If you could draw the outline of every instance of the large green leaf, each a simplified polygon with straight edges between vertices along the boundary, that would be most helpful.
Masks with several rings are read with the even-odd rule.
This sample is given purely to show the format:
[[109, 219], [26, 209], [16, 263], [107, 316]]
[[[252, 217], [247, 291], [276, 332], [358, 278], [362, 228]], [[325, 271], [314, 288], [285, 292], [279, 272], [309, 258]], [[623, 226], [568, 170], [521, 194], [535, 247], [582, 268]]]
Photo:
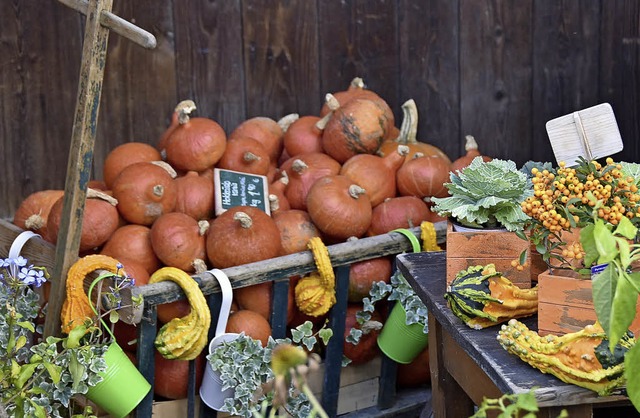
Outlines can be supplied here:
[[615, 231], [616, 235], [620, 235], [630, 240], [634, 240], [638, 231], [637, 229], [631, 222], [627, 217], [622, 217]]
[[[608, 335], [610, 348], [611, 352], [620, 339], [627, 331], [635, 316], [636, 310], [636, 304], [638, 295], [630, 282], [626, 272], [622, 271], [617, 283], [611, 308], [610, 329]], [[634, 273], [632, 274], [640, 275], [640, 273]]]
[[594, 231], [594, 224], [589, 224], [581, 229], [580, 234], [580, 241], [585, 252], [584, 261], [585, 266], [589, 266], [593, 265], [599, 257], [595, 242], [593, 231]]
[[607, 335], [609, 335], [610, 328], [611, 308], [613, 301], [613, 297], [615, 293], [616, 283], [616, 278], [613, 274], [614, 268], [609, 264], [603, 271], [592, 278], [592, 296], [597, 318]]
[[607, 263], [614, 259], [617, 255], [616, 246], [616, 242], [613, 234], [601, 220], [599, 220], [595, 223], [594, 230], [594, 235], [595, 245], [599, 254], [598, 263]]
[[625, 354], [625, 369], [626, 387], [627, 395], [636, 409], [640, 411], [640, 344], [636, 344]]

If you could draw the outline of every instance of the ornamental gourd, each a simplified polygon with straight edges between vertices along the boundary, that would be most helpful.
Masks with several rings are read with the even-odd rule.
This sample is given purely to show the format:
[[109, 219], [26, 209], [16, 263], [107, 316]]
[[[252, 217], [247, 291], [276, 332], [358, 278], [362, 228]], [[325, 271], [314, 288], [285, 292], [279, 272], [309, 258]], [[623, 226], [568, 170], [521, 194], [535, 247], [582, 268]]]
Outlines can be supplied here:
[[104, 255], [95, 254], [83, 257], [77, 260], [68, 270], [66, 282], [66, 297], [61, 310], [61, 318], [62, 332], [67, 334], [75, 327], [83, 324], [87, 318], [93, 318], [94, 313], [84, 289], [84, 280], [87, 275], [97, 270], [105, 270], [115, 274], [127, 275], [123, 270], [118, 271], [118, 260]]
[[497, 339], [503, 348], [544, 373], [552, 374], [564, 382], [580, 386], [595, 391], [601, 396], [607, 396], [615, 389], [625, 384], [625, 367], [624, 358], [627, 351], [635, 344], [636, 340], [630, 332], [623, 335], [613, 352], [609, 350], [609, 341], [601, 326], [597, 323], [593, 325], [588, 325], [582, 330], [558, 336], [553, 335], [541, 336], [519, 321], [512, 319], [500, 329]]
[[496, 270], [493, 264], [484, 265], [472, 266], [465, 270], [460, 271], [449, 285], [444, 296], [453, 313], [471, 328], [480, 329], [513, 319], [531, 315], [537, 312], [538, 302], [538, 288], [522, 289], [518, 287]]
[[165, 281], [172, 281], [180, 286], [186, 296], [192, 311], [184, 317], [173, 319], [161, 327], [155, 339], [155, 347], [162, 356], [169, 359], [193, 360], [202, 352], [208, 341], [208, 332], [211, 322], [211, 315], [204, 296], [195, 280], [185, 272], [173, 267], [163, 267], [155, 272], [149, 279], [149, 284]]

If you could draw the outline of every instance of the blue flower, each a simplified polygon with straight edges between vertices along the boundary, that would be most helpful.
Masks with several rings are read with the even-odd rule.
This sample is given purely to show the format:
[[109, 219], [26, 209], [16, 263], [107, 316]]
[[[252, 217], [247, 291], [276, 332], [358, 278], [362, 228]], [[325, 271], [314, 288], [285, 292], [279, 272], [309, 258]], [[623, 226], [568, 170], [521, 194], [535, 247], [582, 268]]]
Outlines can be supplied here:
[[36, 269], [24, 267], [22, 267], [19, 272], [18, 277], [24, 284], [29, 285], [33, 285], [39, 287], [46, 281], [43, 270]]

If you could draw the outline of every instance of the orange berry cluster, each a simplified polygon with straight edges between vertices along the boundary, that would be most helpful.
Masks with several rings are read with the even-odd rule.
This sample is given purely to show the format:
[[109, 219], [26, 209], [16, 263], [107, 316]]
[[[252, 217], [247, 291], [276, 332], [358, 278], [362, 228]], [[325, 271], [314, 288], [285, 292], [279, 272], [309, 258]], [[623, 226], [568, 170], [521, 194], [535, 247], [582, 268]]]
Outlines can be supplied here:
[[583, 161], [576, 167], [567, 167], [562, 161], [555, 173], [548, 170], [531, 169], [534, 194], [521, 203], [523, 211], [551, 232], [556, 233], [566, 230], [592, 218], [593, 208], [598, 200], [602, 202], [597, 214], [601, 218], [615, 226], [624, 215], [631, 219], [640, 218], [640, 196], [633, 177], [625, 177], [619, 164], [615, 163], [608, 157], [604, 166], [596, 161]]

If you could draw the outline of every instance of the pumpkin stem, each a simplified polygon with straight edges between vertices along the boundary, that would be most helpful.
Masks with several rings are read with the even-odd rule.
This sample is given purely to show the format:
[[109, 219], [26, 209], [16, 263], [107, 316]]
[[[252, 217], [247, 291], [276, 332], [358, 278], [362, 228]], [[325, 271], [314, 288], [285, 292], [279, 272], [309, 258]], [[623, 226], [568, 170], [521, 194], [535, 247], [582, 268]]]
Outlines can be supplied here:
[[478, 149], [478, 145], [473, 135], [466, 135], [465, 138], [465, 151], [476, 150]]
[[278, 181], [279, 181], [286, 186], [287, 185], [289, 184], [289, 177], [287, 171], [286, 173], [286, 169], [281, 172], [281, 176]]
[[34, 231], [36, 231], [43, 227], [45, 225], [45, 221], [43, 217], [39, 214], [34, 214], [30, 216], [25, 220], [25, 225], [26, 229]]
[[349, 188], [349, 195], [355, 199], [358, 199], [360, 195], [362, 195], [366, 193], [365, 189], [355, 184], [352, 184]]
[[308, 169], [308, 165], [303, 161], [299, 159], [297, 159], [293, 161], [291, 169], [298, 174], [300, 174], [303, 172], [307, 169]]
[[199, 274], [203, 273], [208, 270], [205, 261], [201, 259], [193, 259], [192, 264], [193, 268], [194, 266], [195, 274]]
[[417, 142], [417, 133], [418, 115], [416, 103], [413, 99], [409, 99], [402, 105], [403, 119], [400, 129], [400, 133], [396, 141], [401, 144], [409, 144]]
[[399, 155], [404, 156], [408, 155], [410, 148], [406, 145], [399, 145], [396, 151]]
[[97, 198], [103, 200], [107, 202], [113, 206], [117, 206], [118, 202], [118, 200], [111, 196], [110, 196], [103, 192], [95, 189], [89, 188], [87, 190], [87, 198]]
[[189, 115], [196, 109], [195, 103], [191, 100], [184, 100], [179, 103], [176, 107], [174, 111], [178, 114], [178, 122], [182, 125], [186, 124], [189, 121], [190, 117]]
[[199, 235], [203, 237], [208, 230], [210, 226], [210, 223], [206, 220], [201, 220], [199, 222], [198, 220], [198, 225]]
[[270, 207], [270, 211], [273, 213], [277, 212], [280, 208], [279, 199], [277, 195], [273, 194], [269, 194], [268, 198]]
[[247, 229], [251, 228], [253, 222], [250, 216], [244, 212], [239, 211], [235, 213], [233, 219], [239, 222], [242, 228]]
[[322, 131], [324, 130], [334, 111], [340, 107], [340, 104], [333, 94], [329, 93], [325, 97], [325, 101], [327, 105], [330, 110], [325, 116], [316, 123], [315, 127]]
[[277, 121], [277, 123], [280, 127], [282, 129], [283, 133], [287, 131], [290, 125], [298, 119], [299, 119], [299, 114], [295, 113], [291, 113], [291, 114], [286, 115]]
[[248, 151], [244, 153], [243, 157], [243, 161], [247, 163], [250, 163], [256, 161], [260, 161], [261, 159], [262, 158], [253, 153], [249, 151]]
[[153, 195], [159, 197], [159, 198], [163, 196], [164, 192], [164, 187], [161, 185], [155, 185], [152, 190]]
[[[151, 163], [162, 168], [169, 173], [170, 176], [175, 179], [177, 177], [177, 173], [173, 167], [168, 163], [164, 161], [152, 161]], [[165, 155], [166, 157], [166, 153], [165, 151]]]
[[348, 89], [350, 90], [353, 89], [364, 89], [365, 87], [365, 85], [363, 79], [360, 77], [357, 77], [353, 78]]

